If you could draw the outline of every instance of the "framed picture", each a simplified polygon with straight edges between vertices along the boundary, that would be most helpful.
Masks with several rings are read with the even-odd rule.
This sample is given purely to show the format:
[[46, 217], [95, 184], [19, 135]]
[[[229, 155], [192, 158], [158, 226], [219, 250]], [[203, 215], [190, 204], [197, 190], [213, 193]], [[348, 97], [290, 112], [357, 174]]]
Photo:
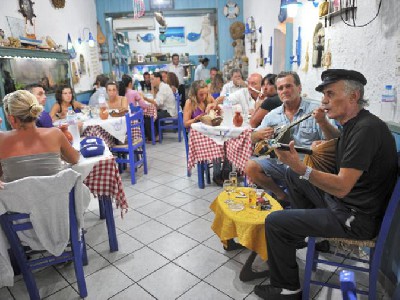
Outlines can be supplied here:
[[164, 32], [165, 37], [165, 41], [161, 43], [160, 44], [161, 47], [168, 46], [179, 46], [186, 45], [185, 31], [185, 27], [167, 27], [167, 29], [165, 33]]
[[161, 10], [170, 9], [174, 9], [174, 0], [150, 0], [150, 10]]

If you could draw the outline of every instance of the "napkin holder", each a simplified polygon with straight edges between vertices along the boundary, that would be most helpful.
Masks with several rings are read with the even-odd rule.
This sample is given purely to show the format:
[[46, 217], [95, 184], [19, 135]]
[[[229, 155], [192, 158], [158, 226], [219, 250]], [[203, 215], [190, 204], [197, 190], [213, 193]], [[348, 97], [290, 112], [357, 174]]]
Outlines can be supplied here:
[[82, 155], [86, 158], [96, 156], [103, 155], [105, 148], [103, 141], [103, 140], [97, 137], [87, 137], [81, 141], [80, 146], [81, 144], [81, 149], [80, 151]]

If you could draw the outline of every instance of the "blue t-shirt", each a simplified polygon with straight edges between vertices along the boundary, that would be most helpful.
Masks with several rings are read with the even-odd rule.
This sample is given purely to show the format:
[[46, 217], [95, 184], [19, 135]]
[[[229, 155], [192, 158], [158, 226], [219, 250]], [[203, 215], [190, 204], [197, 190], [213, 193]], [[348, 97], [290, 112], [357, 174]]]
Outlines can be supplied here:
[[[322, 132], [320, 128], [313, 117], [311, 117], [290, 129], [291, 135], [291, 140], [294, 140], [296, 146], [306, 147], [310, 147], [313, 141], [318, 140], [322, 140], [323, 136]], [[274, 127], [283, 125], [287, 125], [291, 123], [287, 117], [284, 112], [284, 105], [281, 105], [268, 113], [261, 122], [260, 126], [255, 129], [256, 131], [263, 128], [268, 127]], [[305, 115], [311, 112], [318, 107], [317, 105], [309, 102], [302, 99], [299, 108], [297, 112], [294, 116], [293, 121], [295, 121]]]
[[49, 113], [45, 111], [42, 111], [41, 115], [39, 117], [36, 121], [36, 126], [39, 127], [45, 128], [49, 128], [53, 127], [53, 124], [52, 119]]

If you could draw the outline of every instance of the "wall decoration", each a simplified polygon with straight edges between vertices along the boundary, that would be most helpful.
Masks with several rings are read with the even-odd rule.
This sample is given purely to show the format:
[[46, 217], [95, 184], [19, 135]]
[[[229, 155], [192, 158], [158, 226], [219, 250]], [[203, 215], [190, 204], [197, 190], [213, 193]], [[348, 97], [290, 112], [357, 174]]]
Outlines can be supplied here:
[[174, 9], [174, 1], [172, 0], [150, 0], [150, 10], [159, 10], [170, 9]]
[[6, 17], [10, 32], [11, 32], [11, 36], [17, 38], [20, 36], [24, 36], [25, 34], [25, 21], [22, 19], [17, 18], [8, 16], [6, 16]]
[[229, 18], [229, 19], [238, 17], [240, 10], [238, 5], [232, 1], [228, 1], [223, 10], [225, 17]]
[[155, 38], [154, 34], [150, 33], [147, 34], [143, 36], [139, 36], [141, 35], [139, 34], [138, 33], [136, 38], [138, 42], [142, 41], [147, 42], [152, 42]]
[[143, 16], [144, 16], [145, 12], [145, 5], [143, 0], [133, 0], [133, 5], [134, 19], [138, 19]]
[[186, 44], [185, 33], [185, 28], [183, 27], [168, 27], [164, 34], [165, 36], [165, 41], [159, 46], [179, 46], [184, 45]]
[[187, 39], [192, 42], [199, 40], [201, 36], [202, 32], [201, 30], [200, 33], [191, 32], [189, 34], [188, 32]]
[[60, 9], [60, 8], [64, 8], [65, 6], [65, 0], [51, 0], [54, 7]]
[[86, 75], [86, 67], [85, 60], [83, 54], [80, 54], [79, 60], [80, 64], [80, 74], [82, 75]]
[[204, 47], [204, 51], [205, 53], [209, 51], [210, 49], [210, 39], [211, 31], [210, 16], [209, 14], [205, 14], [207, 15], [203, 16], [201, 34], [202, 34], [201, 36], [203, 41]]
[[312, 64], [314, 68], [318, 68], [321, 67], [323, 55], [324, 55], [325, 45], [325, 35], [324, 28], [322, 24], [323, 23], [318, 23], [315, 28], [313, 38], [313, 53]]
[[19, 0], [19, 4], [20, 8], [18, 11], [25, 17], [27, 21], [29, 20], [31, 25], [33, 26], [33, 17], [37, 17], [36, 16], [33, 11], [33, 4], [35, 3], [30, 0]]
[[279, 11], [278, 18], [279, 22], [283, 23], [286, 20], [287, 16], [287, 8], [282, 8], [282, 6], [286, 4], [286, 0], [281, 0], [280, 10]]

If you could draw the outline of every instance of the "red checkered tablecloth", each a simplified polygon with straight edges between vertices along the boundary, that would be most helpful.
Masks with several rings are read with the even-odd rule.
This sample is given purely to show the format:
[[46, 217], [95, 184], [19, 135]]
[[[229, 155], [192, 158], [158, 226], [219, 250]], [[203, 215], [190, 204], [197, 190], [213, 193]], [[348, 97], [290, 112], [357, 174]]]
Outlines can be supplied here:
[[251, 138], [252, 129], [247, 129], [241, 133], [237, 138], [233, 138], [225, 142], [226, 144], [227, 157], [229, 161], [233, 163], [238, 170], [244, 171], [246, 163], [252, 154], [253, 152]]
[[105, 130], [99, 125], [91, 125], [87, 127], [82, 134], [84, 136], [93, 136], [97, 137], [102, 138], [108, 147], [110, 148], [115, 145], [116, 141], [116, 140], [110, 133]]
[[84, 181], [84, 183], [96, 197], [101, 196], [108, 196], [114, 200], [115, 198], [116, 206], [121, 208], [121, 217], [127, 210], [128, 206], [125, 193], [124, 192], [121, 178], [114, 157], [111, 156], [106, 159], [101, 160], [94, 166], [91, 172]]
[[144, 112], [144, 116], [153, 117], [154, 117], [154, 120], [158, 119], [157, 118], [157, 109], [155, 105], [151, 104], [149, 105], [147, 105], [145, 109], [142, 111]]
[[223, 145], [218, 145], [215, 141], [199, 132], [191, 128], [189, 138], [189, 150], [188, 169], [192, 169], [196, 163], [204, 161], [209, 161], [210, 163], [213, 159], [220, 158], [224, 158], [224, 152]]
[[[196, 163], [203, 161], [211, 161], [214, 159], [224, 157], [224, 145], [219, 145], [212, 139], [199, 132], [192, 128], [190, 131], [189, 142], [189, 156], [188, 167], [189, 169], [193, 168]], [[228, 160], [234, 164], [237, 169], [244, 171], [245, 165], [252, 153], [251, 136], [252, 129], [246, 129], [236, 138], [229, 139], [226, 143], [227, 155]]]

